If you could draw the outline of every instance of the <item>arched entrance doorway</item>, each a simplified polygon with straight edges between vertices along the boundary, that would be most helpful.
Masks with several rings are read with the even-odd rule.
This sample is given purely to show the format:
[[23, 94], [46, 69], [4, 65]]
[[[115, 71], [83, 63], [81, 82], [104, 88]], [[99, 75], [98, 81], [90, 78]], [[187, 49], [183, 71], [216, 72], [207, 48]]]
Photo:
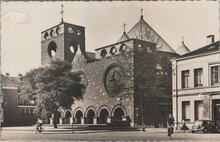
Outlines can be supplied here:
[[123, 112], [122, 108], [118, 107], [119, 108], [116, 108], [113, 115], [113, 119], [116, 121], [122, 121], [122, 117], [124, 116], [124, 110]]
[[95, 117], [95, 113], [91, 108], [87, 113], [87, 123], [89, 124], [93, 124], [93, 118]]
[[66, 111], [64, 121], [63, 123], [66, 124], [70, 124], [70, 120], [72, 117], [71, 112], [70, 111]]
[[54, 116], [55, 118], [55, 123], [58, 124], [59, 124], [60, 121], [59, 121], [61, 117], [61, 112], [59, 111], [57, 111]]
[[81, 110], [77, 110], [75, 116], [75, 123], [77, 124], [81, 124], [81, 117], [83, 117], [83, 114]]
[[108, 113], [107, 109], [103, 108], [105, 109], [103, 109], [100, 111], [99, 122], [101, 124], [106, 124], [107, 122], [107, 118], [109, 115], [109, 111]]
[[52, 119], [52, 114], [48, 114], [46, 115], [45, 124], [50, 124], [50, 119]]

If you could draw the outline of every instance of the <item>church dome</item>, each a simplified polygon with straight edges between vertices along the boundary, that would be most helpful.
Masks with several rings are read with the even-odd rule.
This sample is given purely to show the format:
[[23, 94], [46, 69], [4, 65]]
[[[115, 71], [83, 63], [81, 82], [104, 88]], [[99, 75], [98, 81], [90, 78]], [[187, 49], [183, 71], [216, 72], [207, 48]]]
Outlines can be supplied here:
[[129, 39], [130, 39], [125, 32], [123, 34], [118, 41], [119, 42], [125, 41]]
[[166, 52], [175, 53], [175, 52], [163, 38], [155, 31], [154, 30], [151, 26], [146, 23], [143, 18], [143, 15], [141, 15], [141, 17], [139, 21], [134, 26], [127, 34], [128, 37], [131, 38], [143, 40], [149, 42], [157, 43], [156, 44], [157, 51], [162, 51]]
[[182, 41], [182, 45], [180, 46], [175, 50], [177, 54], [182, 55], [187, 53], [191, 51], [190, 50], [184, 43], [184, 41]]

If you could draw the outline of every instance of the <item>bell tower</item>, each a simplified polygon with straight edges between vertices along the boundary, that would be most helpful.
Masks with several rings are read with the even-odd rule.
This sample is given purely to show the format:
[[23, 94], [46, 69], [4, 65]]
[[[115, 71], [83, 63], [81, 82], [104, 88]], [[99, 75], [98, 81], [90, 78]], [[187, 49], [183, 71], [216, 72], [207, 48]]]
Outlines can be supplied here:
[[77, 51], [77, 50], [81, 50], [82, 53], [85, 53], [85, 27], [67, 23], [63, 21], [63, 5], [61, 13], [62, 17], [61, 19], [61, 23], [42, 32], [41, 33], [41, 65], [47, 65], [50, 61], [52, 59], [67, 60], [65, 61], [72, 62]]

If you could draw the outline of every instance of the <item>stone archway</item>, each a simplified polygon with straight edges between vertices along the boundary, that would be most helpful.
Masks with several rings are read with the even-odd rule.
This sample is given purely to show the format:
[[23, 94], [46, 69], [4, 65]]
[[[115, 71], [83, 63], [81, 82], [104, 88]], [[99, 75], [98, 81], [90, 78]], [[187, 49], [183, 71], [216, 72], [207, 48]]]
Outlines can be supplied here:
[[119, 107], [115, 109], [113, 115], [113, 120], [116, 121], [122, 121], [122, 118], [125, 114], [122, 108]]
[[95, 113], [94, 110], [90, 109], [89, 111], [88, 109], [87, 116], [87, 124], [93, 124], [93, 118], [95, 117]]
[[107, 117], [110, 115], [107, 109], [103, 108], [100, 112], [99, 117], [99, 123], [102, 124], [107, 124]]
[[56, 115], [55, 120], [56, 124], [60, 124], [61, 112], [59, 111], [57, 111], [55, 115]]
[[82, 122], [81, 121], [81, 117], [83, 117], [83, 112], [81, 110], [77, 110], [75, 114], [75, 123], [77, 124], [81, 124]]
[[72, 115], [70, 111], [68, 109], [65, 113], [64, 119], [63, 123], [66, 124], [70, 124], [70, 119], [72, 119]]

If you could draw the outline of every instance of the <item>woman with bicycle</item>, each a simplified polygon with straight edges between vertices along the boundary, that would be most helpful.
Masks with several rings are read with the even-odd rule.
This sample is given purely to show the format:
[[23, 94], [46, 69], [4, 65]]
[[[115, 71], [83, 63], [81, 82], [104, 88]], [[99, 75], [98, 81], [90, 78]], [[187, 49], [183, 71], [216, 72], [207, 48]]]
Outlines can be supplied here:
[[38, 120], [36, 124], [37, 124], [36, 130], [36, 134], [37, 132], [41, 133], [42, 132], [42, 128], [43, 122], [38, 116]]
[[174, 125], [174, 121], [175, 121], [172, 115], [170, 113], [167, 119], [167, 122], [168, 134], [167, 136], [171, 138], [171, 136], [173, 132]]

